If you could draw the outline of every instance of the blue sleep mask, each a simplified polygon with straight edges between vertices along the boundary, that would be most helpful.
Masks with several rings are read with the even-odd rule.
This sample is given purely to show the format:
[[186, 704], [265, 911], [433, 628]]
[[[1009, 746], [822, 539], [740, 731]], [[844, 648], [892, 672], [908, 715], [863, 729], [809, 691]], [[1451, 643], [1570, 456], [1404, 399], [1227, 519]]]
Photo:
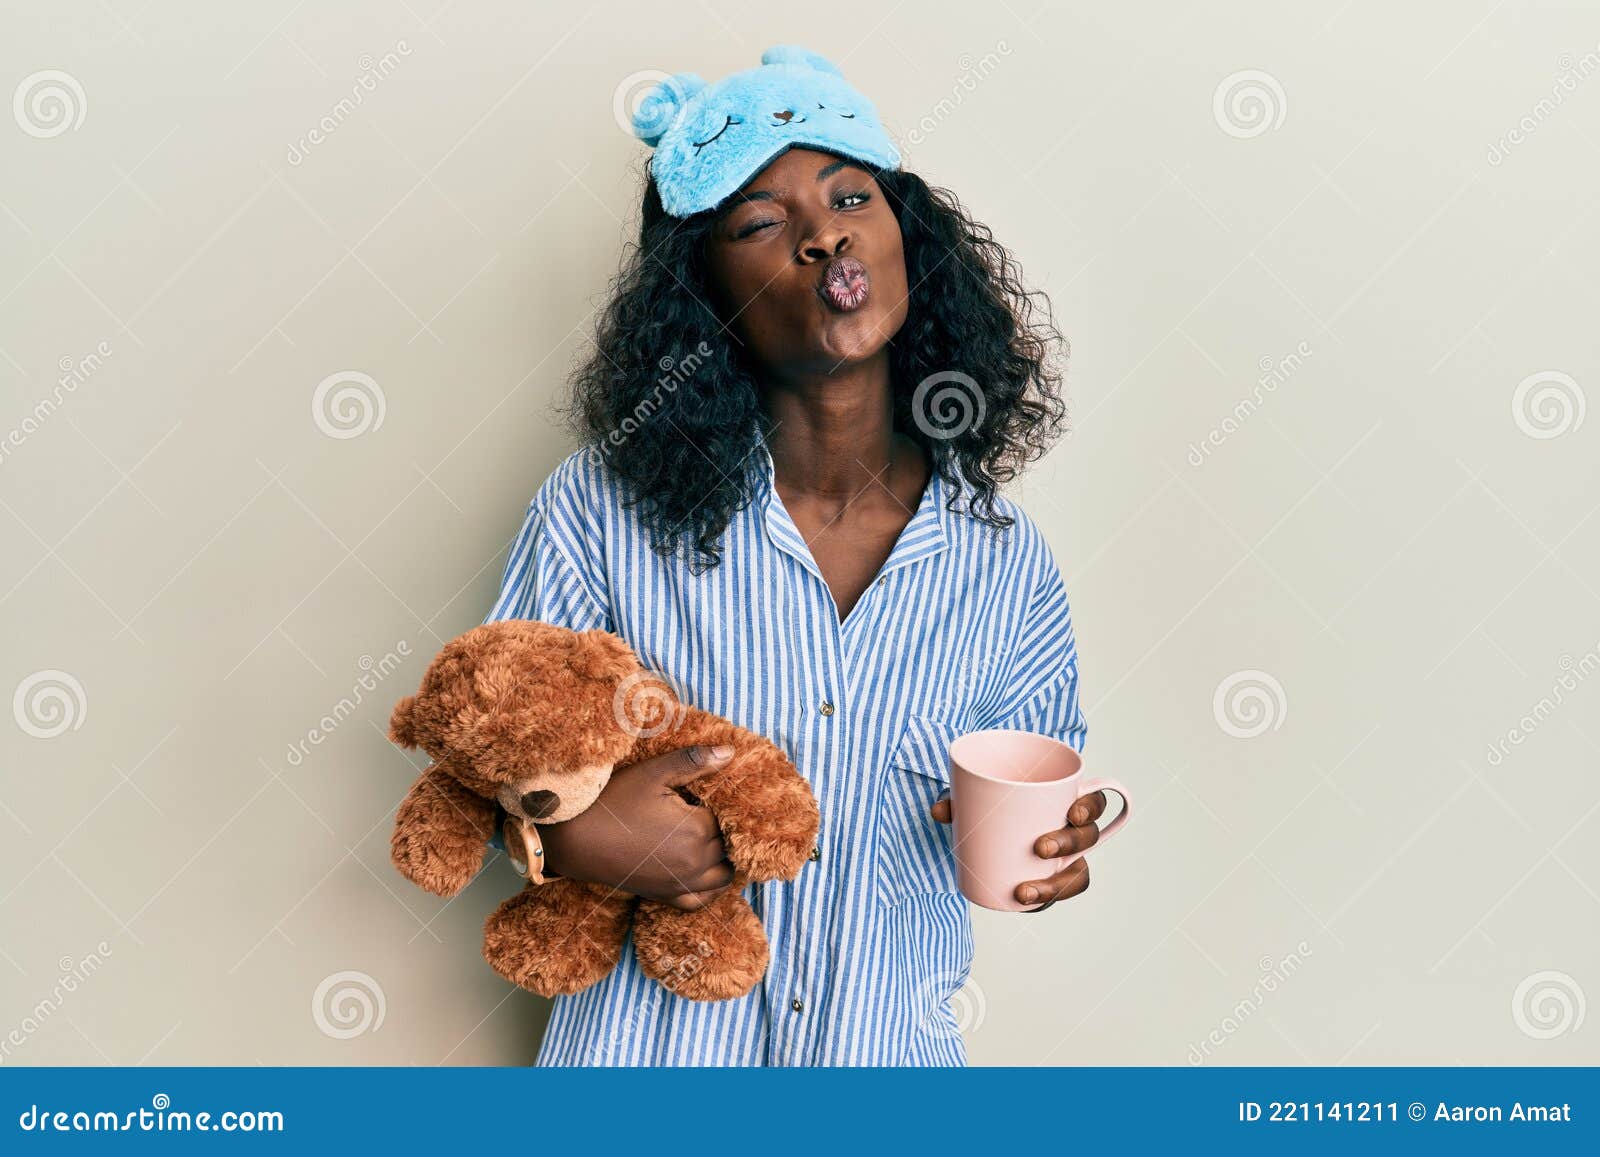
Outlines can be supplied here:
[[677, 73], [658, 83], [640, 102], [631, 119], [634, 134], [655, 149], [648, 166], [667, 214], [683, 218], [716, 206], [760, 172], [772, 159], [795, 145], [815, 147], [884, 168], [899, 169], [901, 157], [869, 101], [844, 79], [839, 69], [824, 57], [795, 45], [777, 45], [762, 53], [761, 66], [733, 74], [711, 85], [694, 73]]

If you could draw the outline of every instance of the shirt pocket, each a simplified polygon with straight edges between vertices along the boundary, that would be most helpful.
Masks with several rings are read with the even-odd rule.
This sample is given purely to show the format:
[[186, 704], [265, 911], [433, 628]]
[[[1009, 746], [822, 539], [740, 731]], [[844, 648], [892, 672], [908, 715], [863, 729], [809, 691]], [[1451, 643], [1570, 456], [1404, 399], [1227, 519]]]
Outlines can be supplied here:
[[877, 886], [880, 905], [893, 906], [919, 896], [958, 894], [950, 825], [933, 820], [929, 808], [950, 789], [948, 748], [961, 731], [951, 722], [928, 716], [911, 716], [891, 755], [880, 797], [877, 831]]

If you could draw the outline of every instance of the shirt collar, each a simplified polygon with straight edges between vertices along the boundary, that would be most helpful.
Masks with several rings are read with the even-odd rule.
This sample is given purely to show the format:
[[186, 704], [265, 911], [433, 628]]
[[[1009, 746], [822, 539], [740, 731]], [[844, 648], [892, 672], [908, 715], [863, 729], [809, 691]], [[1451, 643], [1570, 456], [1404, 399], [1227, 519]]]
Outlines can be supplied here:
[[[880, 575], [944, 550], [950, 545], [952, 512], [946, 507], [951, 487], [935, 467], [917, 509], [897, 540], [889, 557], [880, 569]], [[756, 487], [753, 506], [758, 510], [768, 537], [777, 547], [795, 558], [819, 579], [823, 577], [805, 540], [784, 506], [775, 486], [775, 464], [766, 441], [761, 438], [752, 454]], [[971, 487], [955, 460], [948, 461], [960, 482], [957, 490], [959, 509], [970, 509]]]

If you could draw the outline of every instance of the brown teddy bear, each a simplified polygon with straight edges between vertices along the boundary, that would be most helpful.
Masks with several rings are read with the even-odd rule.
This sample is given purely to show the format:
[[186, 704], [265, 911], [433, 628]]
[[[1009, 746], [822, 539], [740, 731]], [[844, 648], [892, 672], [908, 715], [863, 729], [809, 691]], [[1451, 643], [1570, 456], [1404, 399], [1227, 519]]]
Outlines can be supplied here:
[[[412, 882], [443, 897], [458, 894], [480, 871], [500, 810], [504, 808], [506, 846], [516, 864], [525, 848], [528, 885], [490, 914], [485, 925], [484, 957], [499, 975], [542, 996], [576, 993], [601, 980], [617, 964], [630, 923], [641, 971], [691, 1000], [720, 1000], [747, 994], [768, 965], [768, 946], [762, 926], [741, 893], [746, 882], [793, 879], [812, 853], [820, 820], [810, 787], [776, 745], [758, 735], [679, 701], [665, 682], [645, 671], [623, 639], [603, 630], [576, 631], [530, 620], [504, 620], [475, 627], [445, 644], [426, 670], [417, 694], [400, 700], [392, 713], [389, 738], [404, 748], [422, 748], [433, 760], [399, 806], [391, 845], [392, 861]], [[536, 822], [553, 823], [572, 818], [593, 804], [615, 770], [684, 746], [732, 744], [735, 756], [687, 785], [687, 798], [709, 808], [717, 819], [735, 874], [732, 884], [699, 910], [686, 911], [590, 882], [543, 875]]]

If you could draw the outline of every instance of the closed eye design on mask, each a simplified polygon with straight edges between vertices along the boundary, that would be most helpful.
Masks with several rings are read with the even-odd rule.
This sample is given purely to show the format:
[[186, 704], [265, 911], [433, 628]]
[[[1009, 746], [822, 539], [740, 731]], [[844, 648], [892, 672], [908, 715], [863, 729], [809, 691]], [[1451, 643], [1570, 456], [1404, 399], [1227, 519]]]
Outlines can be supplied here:
[[[847, 119], [854, 119], [855, 114], [845, 112], [841, 110], [835, 109], [838, 115]], [[822, 109], [827, 107], [819, 103], [818, 108]]]
[[742, 118], [727, 115], [723, 126], [710, 138], [702, 142], [693, 142], [696, 152], [713, 142], [726, 132], [730, 126], [743, 123]]

